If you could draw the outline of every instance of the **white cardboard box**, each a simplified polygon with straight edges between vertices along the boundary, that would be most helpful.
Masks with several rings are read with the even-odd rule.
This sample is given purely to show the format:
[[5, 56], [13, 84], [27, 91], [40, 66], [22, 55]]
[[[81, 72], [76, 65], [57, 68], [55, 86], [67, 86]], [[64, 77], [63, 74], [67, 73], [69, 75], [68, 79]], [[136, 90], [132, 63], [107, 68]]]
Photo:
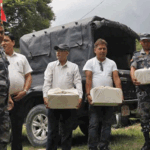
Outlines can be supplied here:
[[48, 91], [48, 106], [53, 109], [77, 109], [78, 102], [79, 98], [78, 91], [75, 89], [69, 89], [63, 90], [59, 88], [55, 88], [57, 89], [52, 89]]
[[146, 69], [148, 68], [142, 68], [144, 69], [139, 69], [135, 70], [135, 76], [140, 83], [143, 84], [150, 84], [150, 68]]
[[120, 88], [116, 88], [105, 86], [107, 87], [101, 86], [100, 87], [96, 87], [92, 89], [91, 89], [90, 93], [92, 98], [92, 102], [94, 106], [117, 106], [117, 105], [122, 103], [122, 90]]

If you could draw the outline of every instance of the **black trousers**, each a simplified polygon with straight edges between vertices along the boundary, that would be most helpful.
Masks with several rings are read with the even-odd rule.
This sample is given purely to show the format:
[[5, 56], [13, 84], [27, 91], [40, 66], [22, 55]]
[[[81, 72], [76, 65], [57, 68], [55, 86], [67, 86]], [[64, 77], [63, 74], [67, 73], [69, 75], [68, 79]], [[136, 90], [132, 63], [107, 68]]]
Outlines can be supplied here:
[[[57, 150], [57, 146], [58, 146], [59, 139], [61, 139], [61, 144], [62, 150], [71, 150], [72, 134], [73, 126], [77, 118], [76, 117], [76, 110], [72, 109], [49, 109], [48, 112], [48, 134], [46, 150]], [[60, 134], [59, 132], [60, 130]]]
[[11, 150], [22, 150], [22, 128], [24, 120], [24, 104], [23, 100], [21, 100], [17, 102], [15, 100], [14, 103], [14, 107], [10, 112], [11, 125], [12, 129], [12, 137]]

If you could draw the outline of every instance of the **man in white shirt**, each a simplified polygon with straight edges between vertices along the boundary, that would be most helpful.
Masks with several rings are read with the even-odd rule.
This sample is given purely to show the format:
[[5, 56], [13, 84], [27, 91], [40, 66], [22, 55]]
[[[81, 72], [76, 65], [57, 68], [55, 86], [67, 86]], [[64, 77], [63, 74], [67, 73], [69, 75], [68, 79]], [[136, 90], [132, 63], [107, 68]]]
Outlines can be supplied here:
[[[116, 64], [113, 60], [111, 60], [106, 57], [107, 53], [107, 43], [104, 39], [99, 39], [95, 42], [94, 47], [94, 51], [96, 55], [97, 56], [87, 61], [83, 69], [85, 71], [86, 77], [86, 93], [89, 104], [90, 104], [89, 109], [89, 133], [88, 142], [89, 150], [99, 150], [97, 149], [104, 150], [110, 150], [108, 146], [109, 144], [110, 137], [111, 131], [111, 126], [113, 111], [113, 107], [109, 106], [92, 106], [92, 98], [90, 94], [90, 90], [95, 87], [102, 86], [108, 86], [113, 87], [113, 80], [117, 88], [121, 88], [121, 83], [120, 79], [118, 75], [118, 72]], [[101, 137], [98, 136], [101, 135]]]
[[[48, 100], [47, 95], [49, 90], [53, 88], [69, 89], [74, 88], [74, 85], [78, 91], [79, 97], [79, 103], [77, 107], [78, 108], [82, 107], [81, 106], [82, 100], [82, 93], [83, 95], [82, 89], [81, 74], [80, 76], [79, 70], [77, 65], [67, 60], [67, 57], [69, 53], [69, 49], [67, 45], [63, 44], [54, 47], [55, 51], [56, 50], [57, 61], [51, 62], [48, 65], [45, 71], [44, 81], [43, 92], [44, 102], [47, 108], [48, 108]], [[71, 150], [71, 143], [73, 126], [75, 122], [76, 114], [76, 110], [74, 109], [53, 109], [49, 108], [48, 111], [48, 134], [46, 150], [57, 150], [57, 147], [59, 139], [59, 127], [60, 125], [61, 141], [62, 150]]]
[[8, 68], [9, 72], [10, 86], [9, 92], [14, 102], [14, 108], [10, 111], [10, 115], [12, 128], [12, 135], [13, 137], [11, 147], [12, 150], [22, 150], [22, 140], [21, 142], [22, 136], [22, 127], [24, 120], [24, 103], [23, 98], [26, 94], [26, 93], [29, 89], [31, 85], [31, 81], [32, 79], [31, 74], [32, 70], [25, 56], [21, 54], [14, 52], [14, 50], [13, 48], [15, 44], [15, 39], [13, 35], [8, 32], [6, 33], [5, 31], [4, 41], [3, 39], [2, 45], [5, 51], [6, 55], [7, 58], [10, 64]]

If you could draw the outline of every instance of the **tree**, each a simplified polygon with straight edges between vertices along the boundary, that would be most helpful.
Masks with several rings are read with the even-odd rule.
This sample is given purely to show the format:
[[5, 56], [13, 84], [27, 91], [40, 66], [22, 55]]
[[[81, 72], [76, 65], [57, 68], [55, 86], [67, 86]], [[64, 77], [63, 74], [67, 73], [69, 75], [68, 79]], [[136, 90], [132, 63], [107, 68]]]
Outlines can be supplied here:
[[19, 38], [23, 35], [29, 33], [30, 33], [34, 30], [38, 31], [49, 27], [51, 23], [50, 22], [50, 21], [56, 19], [53, 17], [55, 17], [51, 7], [47, 5], [52, 2], [50, 1], [52, 0], [5, 0], [3, 5], [4, 9], [7, 19], [7, 23], [5, 23], [5, 28], [9, 31], [15, 36], [16, 40], [16, 46], [19, 46]]

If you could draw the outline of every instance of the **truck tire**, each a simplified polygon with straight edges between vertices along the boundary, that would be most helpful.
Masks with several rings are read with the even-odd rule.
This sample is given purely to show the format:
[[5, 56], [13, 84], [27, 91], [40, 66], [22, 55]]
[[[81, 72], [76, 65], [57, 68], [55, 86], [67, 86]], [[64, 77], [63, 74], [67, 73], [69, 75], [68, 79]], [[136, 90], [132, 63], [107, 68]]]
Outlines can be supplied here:
[[26, 125], [27, 135], [28, 139], [32, 145], [32, 146], [36, 147], [37, 146], [42, 146], [40, 147], [46, 146], [48, 130], [48, 122], [47, 111], [46, 107], [42, 104], [38, 105], [32, 108], [28, 114], [26, 120]]
[[114, 125], [113, 123], [112, 127], [117, 128], [124, 126], [127, 126], [131, 124], [130, 119], [129, 121], [129, 116], [124, 116], [126, 117], [122, 116], [121, 117], [121, 113], [117, 113], [116, 115], [115, 113], [115, 120], [116, 118]]

